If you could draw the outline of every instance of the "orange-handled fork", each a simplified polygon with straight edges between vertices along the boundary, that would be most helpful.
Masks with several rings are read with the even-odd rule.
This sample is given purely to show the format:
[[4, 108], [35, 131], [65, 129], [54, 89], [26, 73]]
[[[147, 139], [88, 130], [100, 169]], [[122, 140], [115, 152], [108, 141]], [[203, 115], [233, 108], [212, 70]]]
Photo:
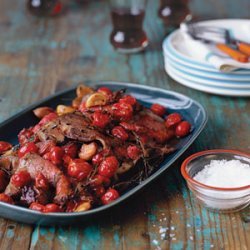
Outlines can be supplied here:
[[243, 42], [233, 38], [232, 37], [229, 30], [225, 28], [218, 27], [214, 27], [199, 25], [197, 25], [193, 23], [188, 23], [186, 24], [188, 33], [195, 39], [205, 41], [203, 42], [211, 43], [215, 43], [217, 48], [235, 60], [236, 60], [240, 62], [245, 63], [249, 61], [250, 53], [250, 44]]

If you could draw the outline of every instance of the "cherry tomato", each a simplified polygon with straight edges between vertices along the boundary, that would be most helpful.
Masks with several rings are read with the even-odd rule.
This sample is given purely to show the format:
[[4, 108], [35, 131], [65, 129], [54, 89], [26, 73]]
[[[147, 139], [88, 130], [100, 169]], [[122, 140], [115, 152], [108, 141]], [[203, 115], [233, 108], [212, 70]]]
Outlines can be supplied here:
[[155, 103], [156, 104], [152, 104], [151, 108], [150, 108], [152, 112], [156, 113], [155, 114], [159, 116], [163, 116], [166, 112], [166, 108], [163, 106], [159, 104]]
[[175, 130], [175, 135], [179, 137], [184, 137], [190, 133], [191, 129], [191, 125], [190, 123], [186, 121], [181, 121], [183, 122], [180, 122], [177, 126]]
[[93, 188], [93, 192], [94, 191], [96, 196], [99, 197], [103, 196], [105, 192], [105, 191], [104, 187], [100, 185], [101, 186], [97, 186]]
[[115, 189], [111, 188], [109, 189], [108, 189], [106, 193], [101, 197], [102, 204], [106, 205], [112, 202], [118, 198], [119, 198], [119, 194]]
[[119, 103], [124, 103], [132, 105], [132, 106], [136, 104], [136, 100], [133, 96], [127, 95], [123, 97], [119, 100]]
[[68, 175], [75, 178], [80, 181], [88, 177], [88, 176], [92, 170], [92, 166], [87, 162], [85, 160], [79, 159], [74, 159], [69, 163], [68, 168]]
[[6, 187], [8, 184], [8, 177], [6, 173], [2, 170], [0, 170], [0, 192], [4, 191]]
[[93, 115], [93, 125], [98, 127], [100, 128], [104, 128], [109, 122], [110, 124], [110, 118], [108, 114], [105, 114], [100, 111], [95, 111]]
[[27, 143], [33, 135], [34, 134], [31, 129], [25, 129], [25, 128], [21, 130], [18, 135], [18, 140], [21, 146], [22, 145], [23, 145]]
[[36, 176], [35, 181], [35, 187], [39, 189], [41, 189], [47, 191], [49, 189], [49, 185], [48, 181], [44, 176], [42, 173], [40, 173]]
[[64, 150], [61, 148], [57, 146], [53, 147], [49, 153], [49, 157], [50, 161], [55, 165], [59, 165], [62, 164], [64, 154]]
[[44, 212], [45, 206], [39, 203], [35, 202], [31, 203], [31, 205], [29, 207], [29, 209], [35, 210], [40, 212]]
[[3, 202], [11, 204], [15, 204], [14, 203], [13, 199], [9, 196], [3, 193], [1, 193], [0, 196], [0, 201]]
[[133, 113], [133, 109], [131, 105], [127, 103], [116, 103], [112, 106], [113, 114], [117, 119], [124, 121], [126, 121], [132, 118]]
[[51, 121], [56, 119], [58, 116], [56, 113], [52, 112], [42, 118], [39, 123], [40, 126], [42, 126], [47, 123]]
[[57, 204], [51, 203], [50, 204], [46, 204], [44, 208], [44, 211], [42, 212], [47, 213], [58, 212], [62, 212], [62, 210]]
[[72, 160], [72, 159], [69, 155], [65, 154], [63, 157], [63, 160], [64, 166], [68, 166], [69, 164]]
[[112, 130], [112, 135], [124, 141], [126, 141], [127, 140], [129, 136], [123, 127], [119, 126], [115, 126]]
[[114, 175], [119, 165], [119, 163], [116, 157], [114, 156], [108, 156], [110, 157], [106, 157], [101, 163], [98, 168], [98, 174], [102, 176], [104, 176], [110, 178]]
[[101, 87], [99, 88], [98, 88], [97, 92], [100, 92], [106, 94], [107, 96], [111, 96], [112, 94], [112, 92], [109, 88], [105, 87]]
[[64, 150], [64, 153], [72, 158], [76, 158], [78, 152], [78, 148], [76, 144], [74, 143], [69, 143], [65, 145], [61, 148]]
[[8, 150], [12, 148], [12, 145], [9, 143], [4, 141], [0, 141], [0, 154], [1, 154]]
[[110, 184], [110, 180], [109, 178], [96, 174], [98, 175], [93, 176], [90, 180], [90, 184], [92, 187], [101, 186], [99, 185], [109, 186]]
[[99, 165], [101, 163], [104, 158], [103, 154], [101, 153], [97, 153], [97, 154], [93, 156], [92, 161], [93, 164], [95, 165]]
[[141, 151], [138, 147], [134, 145], [130, 145], [129, 147], [128, 145], [127, 151], [128, 157], [132, 159], [133, 160], [135, 160], [139, 158], [141, 153]]
[[31, 181], [31, 177], [29, 173], [25, 170], [21, 170], [23, 171], [20, 171], [12, 175], [11, 179], [11, 183], [15, 186], [20, 188], [25, 186], [29, 184]]
[[182, 121], [182, 118], [180, 114], [178, 113], [173, 113], [169, 115], [168, 115], [165, 121], [165, 124], [167, 128], [175, 127], [178, 124]]
[[28, 153], [36, 153], [38, 152], [38, 148], [34, 142], [29, 142], [27, 143], [19, 149], [18, 154], [19, 158], [21, 158], [27, 154]]

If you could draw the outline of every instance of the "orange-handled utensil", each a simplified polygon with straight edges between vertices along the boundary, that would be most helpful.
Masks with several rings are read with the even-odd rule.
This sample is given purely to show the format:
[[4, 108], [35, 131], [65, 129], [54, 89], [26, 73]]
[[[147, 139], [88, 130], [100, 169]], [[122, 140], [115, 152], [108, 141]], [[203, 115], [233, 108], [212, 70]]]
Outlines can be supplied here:
[[250, 44], [248, 44], [241, 42], [237, 42], [236, 44], [238, 48], [238, 50], [247, 55], [250, 56]]
[[[240, 62], [244, 63], [248, 62], [248, 58], [249, 58], [247, 54], [241, 52], [240, 49], [239, 51], [234, 49], [227, 45], [225, 44], [219, 43], [215, 45], [217, 46], [216, 47], [223, 52], [235, 60]], [[238, 48], [239, 50], [239, 46]]]

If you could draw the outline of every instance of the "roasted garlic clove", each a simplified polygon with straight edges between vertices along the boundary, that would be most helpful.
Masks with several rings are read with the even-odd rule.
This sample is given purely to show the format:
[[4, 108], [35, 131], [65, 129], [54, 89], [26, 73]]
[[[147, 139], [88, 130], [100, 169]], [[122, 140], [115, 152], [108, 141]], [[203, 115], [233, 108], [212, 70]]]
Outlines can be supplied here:
[[33, 112], [37, 118], [38, 117], [40, 119], [41, 119], [45, 116], [52, 112], [54, 112], [54, 110], [52, 108], [48, 107], [40, 107], [35, 109], [34, 108]]
[[79, 205], [78, 205], [74, 211], [75, 212], [81, 212], [89, 210], [91, 208], [91, 204], [90, 201], [84, 201]]
[[75, 111], [75, 108], [68, 106], [62, 105], [58, 105], [56, 109], [56, 111], [59, 116], [64, 114], [71, 113]]
[[89, 108], [93, 106], [104, 105], [107, 103], [108, 99], [108, 97], [102, 93], [95, 93], [91, 95], [90, 95], [86, 101], [86, 108]]
[[86, 86], [82, 84], [78, 86], [76, 90], [76, 93], [77, 97], [82, 97], [88, 94], [90, 94], [94, 92], [92, 88], [91, 90], [91, 88]]
[[94, 142], [87, 144], [83, 144], [80, 150], [79, 157], [79, 158], [83, 159], [87, 161], [89, 160], [96, 154], [97, 150], [97, 144]]

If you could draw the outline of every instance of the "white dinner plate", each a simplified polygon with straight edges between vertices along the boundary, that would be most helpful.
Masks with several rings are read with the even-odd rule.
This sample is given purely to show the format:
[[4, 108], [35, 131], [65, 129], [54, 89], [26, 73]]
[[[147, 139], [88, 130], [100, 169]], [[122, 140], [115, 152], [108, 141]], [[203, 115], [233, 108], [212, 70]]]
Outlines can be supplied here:
[[[180, 61], [184, 64], [189, 67], [196, 68], [201, 70], [205, 70], [211, 72], [218, 72], [218, 70], [216, 69], [206, 61], [203, 58], [199, 57], [199, 53], [191, 54], [190, 50], [186, 43], [183, 42], [183, 37], [182, 33], [179, 29], [174, 32], [165, 39], [163, 43], [163, 49], [165, 53], [167, 52], [174, 56], [176, 60]], [[221, 19], [219, 20], [214, 20], [199, 22], [199, 26], [205, 26], [224, 27], [230, 30], [231, 33], [236, 37], [244, 41], [250, 41], [250, 20], [242, 19]], [[234, 71], [227, 74], [250, 74], [249, 68], [244, 70]]]
[[231, 81], [244, 82], [248, 82], [250, 85], [250, 70], [248, 74], [232, 74], [217, 72], [211, 72], [203, 70], [198, 69], [191, 67], [186, 66], [183, 62], [176, 60], [172, 55], [168, 53], [164, 53], [164, 61], [170, 61], [173, 66], [178, 69], [186, 72], [187, 73], [193, 74], [199, 77], [203, 77], [208, 78], [212, 80], [220, 80]]
[[250, 90], [250, 81], [248, 82], [227, 81], [221, 80], [216, 80], [202, 77], [186, 72], [175, 67], [170, 60], [165, 63], [169, 66], [169, 67], [173, 73], [181, 77], [191, 81], [198, 82], [205, 85], [211, 86], [224, 88], [241, 89]]
[[232, 96], [249, 97], [250, 95], [250, 90], [242, 90], [227, 88], [214, 87], [202, 84], [201, 84], [198, 82], [191, 81], [179, 76], [172, 71], [171, 67], [168, 66], [170, 65], [165, 65], [167, 73], [169, 74], [169, 76], [179, 83], [187, 87], [193, 88], [194, 89], [212, 94], [214, 94], [226, 96]]

